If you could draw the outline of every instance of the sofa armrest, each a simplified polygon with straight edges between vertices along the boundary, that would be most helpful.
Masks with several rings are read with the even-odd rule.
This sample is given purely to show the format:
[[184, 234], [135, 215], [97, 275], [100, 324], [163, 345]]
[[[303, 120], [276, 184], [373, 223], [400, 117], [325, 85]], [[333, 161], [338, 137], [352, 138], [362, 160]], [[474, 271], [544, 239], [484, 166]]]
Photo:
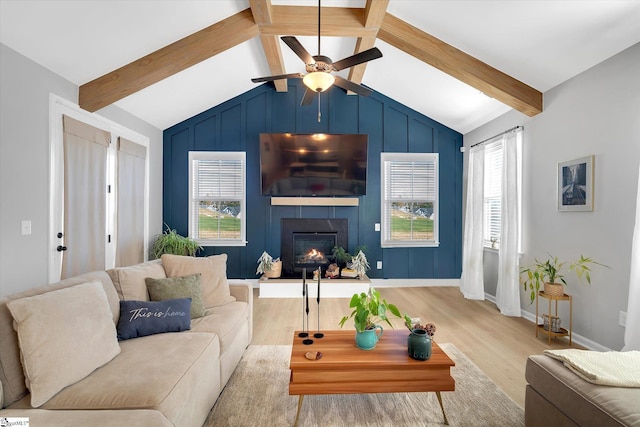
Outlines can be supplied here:
[[229, 284], [230, 292], [231, 296], [235, 297], [237, 301], [245, 302], [248, 304], [249, 316], [249, 336], [248, 338], [250, 343], [252, 339], [253, 327], [253, 285], [251, 282], [239, 280], [229, 280]]
[[241, 301], [249, 303], [252, 305], [253, 295], [253, 286], [251, 282], [238, 280], [229, 280], [229, 284], [230, 292], [231, 296], [235, 297], [237, 301]]

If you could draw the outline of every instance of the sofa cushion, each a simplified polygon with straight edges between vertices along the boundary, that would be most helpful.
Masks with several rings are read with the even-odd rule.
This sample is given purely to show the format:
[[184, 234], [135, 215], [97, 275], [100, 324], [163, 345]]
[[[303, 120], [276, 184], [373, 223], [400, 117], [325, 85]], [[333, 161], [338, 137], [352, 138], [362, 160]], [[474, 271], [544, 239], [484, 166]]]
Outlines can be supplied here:
[[178, 277], [192, 274], [201, 273], [201, 281], [203, 302], [206, 308], [218, 306], [226, 304], [236, 300], [230, 294], [229, 287], [226, 275], [226, 269], [227, 255], [223, 254], [206, 257], [192, 257], [167, 254], [163, 254], [161, 258], [167, 277]]
[[225, 353], [236, 338], [243, 326], [247, 324], [247, 320], [249, 316], [249, 304], [245, 302], [235, 301], [224, 305], [207, 309], [207, 315], [201, 318], [192, 320], [192, 332], [212, 332], [218, 335], [220, 341], [221, 353]]
[[122, 352], [110, 362], [84, 379], [64, 389], [45, 404], [42, 409], [73, 410], [130, 409], [154, 409], [161, 412], [176, 426], [187, 426], [202, 425], [220, 391], [219, 364], [218, 360], [220, 348], [218, 338], [213, 334], [182, 332], [183, 333], [159, 334], [120, 342]]
[[18, 337], [26, 384], [31, 393], [31, 405], [38, 408], [62, 389], [84, 378], [96, 369], [104, 365], [120, 353], [108, 300], [100, 281], [91, 282], [8, 302], [7, 306], [13, 316]]
[[120, 301], [121, 311], [117, 329], [117, 336], [118, 340], [124, 340], [162, 333], [173, 332], [178, 332], [190, 329], [190, 314], [191, 298], [182, 298], [155, 302], [151, 301]]
[[0, 298], [0, 380], [3, 386], [4, 405], [8, 406], [25, 396], [28, 392], [22, 365], [17, 333], [14, 328], [14, 319], [7, 306], [10, 301], [32, 296], [55, 290], [61, 289], [96, 280], [101, 282], [108, 299], [114, 325], [117, 323], [119, 315], [119, 298], [110, 278], [105, 271], [96, 271], [72, 277], [53, 284], [32, 288], [22, 292]]
[[151, 301], [160, 301], [181, 298], [191, 298], [191, 310], [190, 314], [192, 319], [201, 317], [205, 315], [205, 309], [202, 300], [201, 279], [201, 273], [191, 275], [171, 278], [163, 278], [159, 279], [147, 278], [145, 280]]
[[126, 267], [122, 267], [106, 270], [111, 279], [120, 299], [123, 300], [149, 301], [149, 297], [145, 280], [145, 278], [153, 278], [158, 279], [167, 277], [164, 269], [158, 259], [153, 261]]

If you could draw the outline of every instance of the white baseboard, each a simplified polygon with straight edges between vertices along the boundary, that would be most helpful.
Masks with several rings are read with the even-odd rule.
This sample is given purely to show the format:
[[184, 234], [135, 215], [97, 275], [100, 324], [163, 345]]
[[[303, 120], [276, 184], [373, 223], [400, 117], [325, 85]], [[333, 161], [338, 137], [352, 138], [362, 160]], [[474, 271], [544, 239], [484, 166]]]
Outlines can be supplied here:
[[460, 287], [460, 279], [371, 279], [371, 285], [376, 288], [393, 287]]

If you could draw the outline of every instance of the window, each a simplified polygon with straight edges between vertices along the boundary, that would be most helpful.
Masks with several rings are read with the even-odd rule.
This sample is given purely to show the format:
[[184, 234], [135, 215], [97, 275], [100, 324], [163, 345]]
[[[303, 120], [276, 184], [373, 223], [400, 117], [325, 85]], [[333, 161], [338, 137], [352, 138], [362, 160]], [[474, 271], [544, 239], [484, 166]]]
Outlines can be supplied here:
[[193, 238], [200, 244], [204, 246], [246, 246], [245, 194], [246, 182], [246, 152], [189, 152], [189, 180], [190, 184], [189, 195], [189, 236]]
[[[500, 245], [501, 222], [502, 214], [502, 175], [504, 151], [504, 138], [501, 136], [485, 143], [484, 149], [485, 155], [484, 162], [484, 247], [499, 249]], [[509, 141], [506, 143], [513, 143], [517, 144], [518, 204], [518, 212], [521, 212], [521, 188], [522, 176], [521, 171], [522, 159], [521, 155], [522, 151], [522, 131], [517, 131], [515, 141]], [[520, 251], [521, 219], [518, 217], [518, 246]]]
[[502, 137], [498, 141], [485, 145], [485, 165], [484, 188], [484, 247], [499, 248], [501, 225], [502, 164], [503, 152]]
[[419, 247], [438, 246], [438, 153], [381, 153], [382, 169], [382, 220], [381, 247]]

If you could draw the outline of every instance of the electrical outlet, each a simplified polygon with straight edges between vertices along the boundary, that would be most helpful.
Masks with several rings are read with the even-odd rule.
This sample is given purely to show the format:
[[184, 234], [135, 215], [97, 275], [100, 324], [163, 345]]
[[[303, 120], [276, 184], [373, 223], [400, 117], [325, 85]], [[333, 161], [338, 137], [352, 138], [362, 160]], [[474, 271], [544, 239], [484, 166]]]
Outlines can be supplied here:
[[626, 321], [627, 313], [623, 311], [620, 311], [619, 314], [619, 325], [625, 327], [626, 327]]
[[375, 231], [379, 232], [381, 229], [380, 223], [375, 223], [374, 227], [374, 231]]
[[22, 220], [21, 225], [21, 234], [24, 235], [31, 235], [32, 231], [31, 226], [31, 221], [29, 220]]
[[377, 264], [376, 265], [378, 270], [381, 270], [382, 268], [382, 261], [377, 261]]

